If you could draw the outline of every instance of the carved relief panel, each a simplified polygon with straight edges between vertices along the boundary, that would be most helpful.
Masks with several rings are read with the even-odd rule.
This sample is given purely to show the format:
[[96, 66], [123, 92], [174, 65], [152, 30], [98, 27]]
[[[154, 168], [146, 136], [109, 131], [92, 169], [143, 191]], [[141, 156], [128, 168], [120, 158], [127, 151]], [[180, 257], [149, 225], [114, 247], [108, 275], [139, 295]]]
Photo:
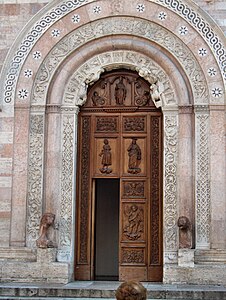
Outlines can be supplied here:
[[125, 204], [125, 202], [122, 206], [121, 216], [122, 218], [122, 232], [121, 236], [122, 242], [128, 241], [139, 242], [144, 242], [145, 240], [145, 229], [146, 227], [145, 208], [144, 204], [139, 204], [135, 203]]
[[127, 71], [125, 72], [117, 72], [113, 71], [102, 75], [100, 80], [91, 87], [88, 93], [88, 100], [84, 107], [97, 109], [103, 107], [112, 107], [120, 109], [131, 107], [154, 107], [150, 93], [150, 84], [147, 82], [136, 73]]
[[95, 155], [94, 160], [94, 176], [100, 177], [102, 176], [106, 177], [107, 174], [108, 176], [109, 177], [114, 176], [118, 177], [119, 175], [119, 159], [118, 161], [119, 143], [118, 138], [106, 138], [102, 137], [100, 138], [95, 138], [95, 146], [94, 151]]
[[130, 138], [124, 138], [123, 141], [123, 158], [124, 164], [123, 173], [124, 177], [127, 173], [128, 174], [136, 176], [145, 176], [146, 172], [146, 141], [145, 137], [139, 138], [133, 136]]

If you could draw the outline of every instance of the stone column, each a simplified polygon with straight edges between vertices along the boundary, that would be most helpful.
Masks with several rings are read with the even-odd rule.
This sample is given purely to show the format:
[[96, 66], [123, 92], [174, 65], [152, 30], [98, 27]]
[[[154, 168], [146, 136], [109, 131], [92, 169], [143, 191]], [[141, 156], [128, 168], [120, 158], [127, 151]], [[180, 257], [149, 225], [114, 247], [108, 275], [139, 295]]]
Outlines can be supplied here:
[[45, 116], [45, 106], [38, 106], [32, 106], [31, 110], [30, 121], [29, 149], [28, 176], [28, 185], [27, 208], [27, 213], [26, 236], [26, 245], [29, 247], [34, 247], [39, 233], [39, 227], [40, 221], [43, 211], [43, 179], [44, 157], [44, 138]]
[[194, 213], [195, 215], [194, 200], [194, 160], [193, 156], [194, 152], [193, 121], [194, 121], [193, 108], [191, 104], [186, 106], [179, 106], [179, 121], [178, 154], [178, 174], [181, 174], [178, 178], [178, 199], [179, 213], [178, 217], [182, 216], [186, 216], [192, 224], [192, 231], [194, 234], [194, 226], [195, 220]]
[[210, 165], [209, 142], [209, 109], [207, 105], [196, 105], [195, 108], [195, 206], [196, 214], [195, 212], [196, 220], [196, 249], [210, 249], [210, 171], [209, 167]]
[[61, 107], [62, 114], [61, 123], [61, 154], [62, 152], [61, 161], [61, 199], [60, 204], [59, 227], [59, 239], [57, 255], [57, 260], [63, 262], [71, 262], [71, 268], [73, 268], [74, 252], [75, 223], [74, 217], [75, 215], [75, 204], [76, 182], [76, 167], [77, 145], [77, 120], [78, 116], [79, 108], [78, 106], [72, 107]]
[[169, 108], [168, 107], [163, 109], [164, 119], [164, 168], [163, 172], [164, 176], [163, 183], [163, 239], [164, 243], [163, 247], [164, 251], [164, 264], [171, 263], [177, 263], [177, 258], [178, 242], [177, 234], [178, 230], [177, 225], [178, 212], [177, 214], [178, 206], [178, 199], [177, 176], [178, 147], [178, 111], [176, 107]]

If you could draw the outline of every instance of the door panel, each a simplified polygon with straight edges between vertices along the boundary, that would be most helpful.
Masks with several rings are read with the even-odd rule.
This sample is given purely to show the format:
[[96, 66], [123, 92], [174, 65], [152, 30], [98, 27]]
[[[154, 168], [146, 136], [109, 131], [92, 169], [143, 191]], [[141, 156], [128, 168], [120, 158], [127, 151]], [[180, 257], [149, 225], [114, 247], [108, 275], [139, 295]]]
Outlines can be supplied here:
[[[96, 243], [99, 243], [99, 239], [108, 243], [107, 234], [97, 230], [98, 214], [102, 210], [107, 213], [106, 203], [100, 202], [95, 207], [94, 194], [91, 184], [93, 180], [108, 180], [117, 179], [120, 183], [118, 227], [119, 233], [117, 244], [118, 250], [118, 260], [114, 258], [118, 266], [119, 280], [162, 281], [162, 114], [147, 97], [148, 84], [134, 72], [116, 71], [102, 77], [89, 91], [87, 103], [80, 113], [80, 130], [78, 154], [77, 225], [77, 234], [76, 265], [75, 269], [76, 279], [82, 279], [89, 280], [95, 277], [94, 265], [98, 257], [105, 255], [95, 245], [94, 241], [96, 232]], [[96, 264], [97, 277], [105, 262], [100, 265]], [[114, 193], [112, 189], [108, 188], [106, 193]], [[105, 268], [105, 274], [100, 274], [107, 277], [108, 272]]]

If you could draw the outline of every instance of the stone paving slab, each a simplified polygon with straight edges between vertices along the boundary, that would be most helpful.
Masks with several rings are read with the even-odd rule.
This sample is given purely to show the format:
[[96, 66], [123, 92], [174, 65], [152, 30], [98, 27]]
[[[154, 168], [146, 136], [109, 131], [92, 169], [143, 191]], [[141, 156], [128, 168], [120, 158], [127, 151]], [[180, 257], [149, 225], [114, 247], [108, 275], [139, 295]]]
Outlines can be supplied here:
[[[98, 299], [105, 300], [110, 300], [115, 299], [115, 291], [120, 284], [120, 282], [113, 282], [105, 281], [107, 282], [85, 281], [77, 281], [65, 285], [59, 284], [50, 284], [14, 283], [0, 283], [0, 299], [72, 299], [81, 300], [79, 299], [85, 300], [90, 299], [94, 300]], [[214, 286], [186, 285], [177, 285], [150, 283], [146, 282], [142, 284], [148, 289], [148, 299], [162, 299], [175, 300], [179, 299], [188, 300], [226, 300], [226, 287], [218, 285]]]

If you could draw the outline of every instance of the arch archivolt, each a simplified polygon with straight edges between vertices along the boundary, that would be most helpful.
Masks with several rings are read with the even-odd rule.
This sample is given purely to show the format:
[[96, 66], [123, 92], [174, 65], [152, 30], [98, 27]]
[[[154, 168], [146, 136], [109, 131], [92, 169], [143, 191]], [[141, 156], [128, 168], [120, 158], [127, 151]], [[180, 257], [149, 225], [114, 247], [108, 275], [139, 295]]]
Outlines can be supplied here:
[[[6, 63], [2, 73], [3, 77], [1, 81], [4, 86], [4, 94], [0, 95], [5, 104], [13, 101], [16, 84], [20, 75], [21, 69], [25, 61], [29, 56], [34, 54], [35, 50], [41, 51], [42, 56], [39, 61], [43, 59], [48, 51], [46, 45], [49, 43], [50, 47], [59, 40], [58, 39], [80, 25], [96, 19], [120, 14], [141, 17], [148, 20], [153, 20], [158, 23], [174, 32], [178, 35], [180, 39], [185, 41], [194, 52], [198, 53], [200, 45], [205, 50], [203, 53], [211, 64], [207, 68], [213, 68], [224, 76], [225, 72], [225, 48], [224, 44], [221, 40], [221, 33], [215, 24], [209, 24], [201, 14], [200, 9], [189, 1], [171, 0], [144, 0], [141, 6], [126, 0], [121, 2], [113, 1], [109, 4], [104, 1], [99, 1], [96, 5], [95, 0], [70, 0], [59, 4], [58, 0], [48, 4], [28, 25], [24, 30], [23, 39], [18, 38], [13, 48], [18, 50], [12, 50]], [[211, 53], [216, 59], [217, 67], [214, 66], [210, 59]], [[39, 47], [42, 43], [43, 37], [46, 37], [45, 42], [45, 48]], [[59, 30], [59, 38], [57, 35], [58, 31], [55, 31], [55, 35], [51, 36], [52, 30]], [[200, 37], [200, 41], [198, 44], [194, 36]], [[64, 24], [68, 25], [65, 28]], [[207, 50], [207, 55], [204, 54]]]
[[[84, 104], [87, 86], [97, 80], [102, 72], [119, 67], [135, 70], [144, 78], [154, 77], [161, 83], [163, 100], [162, 107], [164, 118], [164, 251], [174, 255], [178, 249], [177, 242], [178, 171], [179, 111], [181, 106], [190, 111], [195, 107], [195, 120], [197, 127], [195, 135], [196, 179], [196, 188], [195, 192], [198, 221], [196, 234], [197, 242], [202, 248], [209, 248], [210, 225], [209, 142], [208, 136], [209, 126], [209, 104], [224, 104], [224, 87], [222, 75], [222, 65], [224, 49], [219, 39], [208, 24], [191, 8], [177, 0], [165, 1], [143, 1], [144, 5], [139, 7], [126, 0], [119, 5], [117, 1], [99, 1], [97, 5], [94, 1], [69, 1], [53, 7], [37, 22], [21, 44], [20, 48], [12, 60], [12, 64], [6, 77], [4, 99], [6, 103], [11, 103], [15, 95], [16, 104], [30, 104], [29, 167], [27, 229], [27, 244], [32, 246], [37, 237], [39, 220], [43, 210], [43, 190], [47, 184], [44, 172], [44, 160], [54, 159], [54, 150], [60, 158], [60, 162], [57, 192], [56, 196], [53, 184], [45, 196], [55, 195], [59, 212], [59, 240], [58, 261], [71, 260], [73, 256], [74, 209], [73, 204], [75, 186], [77, 114], [80, 105]], [[48, 137], [50, 128], [58, 129], [60, 123], [60, 139], [46, 147], [45, 141]], [[30, 70], [31, 77], [23, 75]], [[129, 16], [119, 17], [121, 13]], [[170, 257], [171, 263], [175, 259]], [[189, 18], [193, 14], [195, 18]], [[55, 36], [51, 36], [54, 31]], [[23, 52], [21, 47], [25, 47]]]
[[[76, 30], [67, 36], [54, 47], [41, 65], [37, 73], [34, 83], [31, 97], [33, 103], [44, 103], [50, 82], [60, 64], [75, 51], [80, 51], [80, 47], [86, 45], [91, 48], [89, 55], [92, 56], [101, 49], [102, 44], [101, 39], [108, 36], [113, 35], [111, 48], [114, 48], [114, 44], [119, 44], [116, 46], [123, 48], [128, 47], [123, 39], [123, 34], [133, 39], [131, 47], [135, 49], [139, 49], [140, 54], [146, 51], [140, 47], [147, 47], [151, 44], [154, 49], [152, 52], [152, 59], [158, 61], [158, 55], [156, 54], [160, 45], [163, 54], [159, 59], [160, 66], [163, 55], [167, 56], [171, 59], [175, 59], [175, 64], [182, 69], [184, 74], [188, 77], [193, 92], [194, 102], [202, 104], [209, 102], [209, 92], [205, 76], [197, 60], [187, 46], [178, 38], [169, 31], [159, 25], [140, 19], [114, 17], [95, 21]], [[98, 47], [92, 52], [92, 47], [94, 44], [90, 47], [89, 43], [95, 40], [96, 45], [98, 40]], [[141, 41], [135, 40], [134, 37], [140, 37], [145, 40]], [[121, 36], [121, 40], [114, 39], [114, 36]], [[147, 69], [145, 66], [145, 62], [141, 62], [142, 67]], [[91, 69], [90, 73], [94, 72]]]

